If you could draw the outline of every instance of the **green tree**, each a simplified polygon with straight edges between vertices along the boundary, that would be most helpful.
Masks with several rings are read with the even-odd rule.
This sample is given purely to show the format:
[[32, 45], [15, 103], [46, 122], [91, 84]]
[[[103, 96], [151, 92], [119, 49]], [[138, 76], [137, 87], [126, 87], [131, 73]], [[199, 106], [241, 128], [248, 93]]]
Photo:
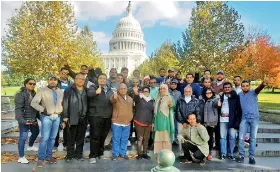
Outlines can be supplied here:
[[183, 36], [183, 47], [186, 46], [190, 48], [183, 52], [184, 58], [181, 63], [181, 67], [189, 68], [194, 69], [200, 66], [214, 70], [224, 65], [228, 62], [231, 57], [231, 55], [244, 40], [244, 27], [240, 20], [240, 16], [236, 10], [229, 7], [226, 2], [197, 2], [196, 6], [197, 7], [193, 8], [189, 26], [185, 34], [189, 34], [189, 40], [186, 44]]
[[174, 51], [172, 43], [168, 42], [164, 42], [159, 49], [155, 51], [154, 55], [152, 58], [145, 61], [138, 67], [138, 71], [139, 70], [141, 74], [146, 75], [153, 75], [158, 76], [159, 72], [160, 69], [163, 68], [167, 69], [172, 68], [178, 69], [178, 62], [179, 62]]
[[[3, 51], [2, 55], [3, 59], [3, 64], [12, 71], [17, 74], [30, 75], [45, 76], [50, 73], [57, 73], [62, 66], [67, 62], [74, 68], [78, 67], [80, 59], [79, 57], [85, 49], [78, 43], [82, 42], [77, 39], [77, 27], [74, 21], [75, 21], [73, 7], [68, 2], [56, 1], [58, 2], [32, 1], [28, 1], [23, 3], [19, 10], [16, 13], [10, 20], [8, 24], [9, 30], [3, 38], [2, 47], [3, 45]], [[86, 58], [89, 63], [95, 59]]]

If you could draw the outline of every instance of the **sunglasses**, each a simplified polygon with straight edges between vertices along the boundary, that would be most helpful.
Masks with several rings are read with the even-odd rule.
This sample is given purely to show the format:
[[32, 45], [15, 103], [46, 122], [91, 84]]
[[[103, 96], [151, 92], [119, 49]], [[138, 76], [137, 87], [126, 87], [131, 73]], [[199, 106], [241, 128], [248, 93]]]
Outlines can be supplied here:
[[30, 85], [36, 86], [36, 83], [27, 83]]
[[62, 73], [62, 75], [70, 75], [67, 73]]

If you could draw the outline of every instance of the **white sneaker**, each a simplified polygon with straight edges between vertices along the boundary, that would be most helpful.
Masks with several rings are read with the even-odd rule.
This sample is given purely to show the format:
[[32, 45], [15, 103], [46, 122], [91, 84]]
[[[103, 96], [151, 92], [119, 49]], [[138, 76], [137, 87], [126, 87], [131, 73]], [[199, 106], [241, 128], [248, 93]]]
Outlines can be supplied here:
[[131, 142], [128, 140], [127, 148], [128, 147], [132, 146], [131, 145]]
[[21, 157], [18, 159], [18, 163], [24, 164], [28, 164], [29, 162], [25, 157]]
[[95, 164], [96, 162], [96, 158], [90, 158], [89, 161], [91, 164]]
[[34, 146], [30, 147], [29, 148], [28, 146], [27, 151], [38, 151], [38, 148]]

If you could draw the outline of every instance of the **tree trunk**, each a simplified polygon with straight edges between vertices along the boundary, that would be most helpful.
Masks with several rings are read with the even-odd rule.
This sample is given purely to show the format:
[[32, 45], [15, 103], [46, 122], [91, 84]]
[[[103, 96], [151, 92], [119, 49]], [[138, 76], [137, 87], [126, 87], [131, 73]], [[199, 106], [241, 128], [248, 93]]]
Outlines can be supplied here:
[[274, 93], [274, 87], [272, 87], [272, 93]]

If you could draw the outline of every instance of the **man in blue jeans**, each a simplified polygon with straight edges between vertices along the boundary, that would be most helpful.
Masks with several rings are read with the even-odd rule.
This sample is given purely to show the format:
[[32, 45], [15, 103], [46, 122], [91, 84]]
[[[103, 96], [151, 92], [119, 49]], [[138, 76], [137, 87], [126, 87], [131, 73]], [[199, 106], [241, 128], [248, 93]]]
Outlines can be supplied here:
[[[111, 125], [112, 133], [112, 160], [116, 161], [118, 156], [127, 160], [129, 159], [127, 155], [126, 156], [127, 151], [128, 137], [129, 139], [130, 131], [131, 123], [130, 123], [133, 118], [133, 106], [134, 102], [132, 98], [131, 97], [127, 95], [127, 86], [123, 83], [121, 83], [119, 88], [117, 92], [111, 97], [111, 101], [113, 105], [112, 126]], [[139, 89], [135, 87], [133, 89], [134, 92]]]
[[38, 157], [37, 167], [43, 167], [43, 162], [45, 161], [52, 164], [56, 163], [56, 159], [52, 157], [52, 151], [55, 141], [56, 136], [59, 128], [60, 122], [60, 115], [63, 109], [62, 106], [63, 93], [57, 86], [58, 82], [58, 78], [54, 75], [48, 75], [48, 86], [40, 89], [31, 102], [32, 107], [40, 112], [41, 130], [41, 136], [39, 148]]
[[24, 81], [24, 85], [16, 95], [15, 98], [15, 110], [16, 120], [18, 121], [20, 134], [18, 142], [18, 146], [19, 156], [18, 163], [26, 164], [30, 162], [25, 158], [24, 154], [24, 150], [26, 139], [27, 139], [29, 130], [30, 130], [32, 134], [29, 139], [29, 147], [26, 149], [29, 151], [38, 151], [38, 148], [34, 146], [34, 143], [39, 133], [39, 127], [37, 121], [37, 117], [39, 120], [39, 115], [38, 111], [31, 107], [30, 103], [36, 93], [34, 89], [36, 84], [35, 80], [31, 78], [29, 78]]
[[241, 86], [242, 92], [239, 93], [241, 109], [242, 109], [242, 117], [239, 130], [239, 154], [240, 154], [238, 159], [237, 162], [242, 163], [244, 162], [245, 151], [244, 148], [244, 139], [246, 135], [248, 127], [249, 125], [250, 127], [250, 136], [249, 157], [249, 162], [250, 164], [254, 164], [256, 163], [254, 157], [255, 153], [256, 139], [259, 122], [258, 100], [258, 95], [263, 88], [267, 85], [265, 80], [259, 87], [258, 87], [254, 90], [250, 90], [250, 82], [245, 80], [241, 82]]

